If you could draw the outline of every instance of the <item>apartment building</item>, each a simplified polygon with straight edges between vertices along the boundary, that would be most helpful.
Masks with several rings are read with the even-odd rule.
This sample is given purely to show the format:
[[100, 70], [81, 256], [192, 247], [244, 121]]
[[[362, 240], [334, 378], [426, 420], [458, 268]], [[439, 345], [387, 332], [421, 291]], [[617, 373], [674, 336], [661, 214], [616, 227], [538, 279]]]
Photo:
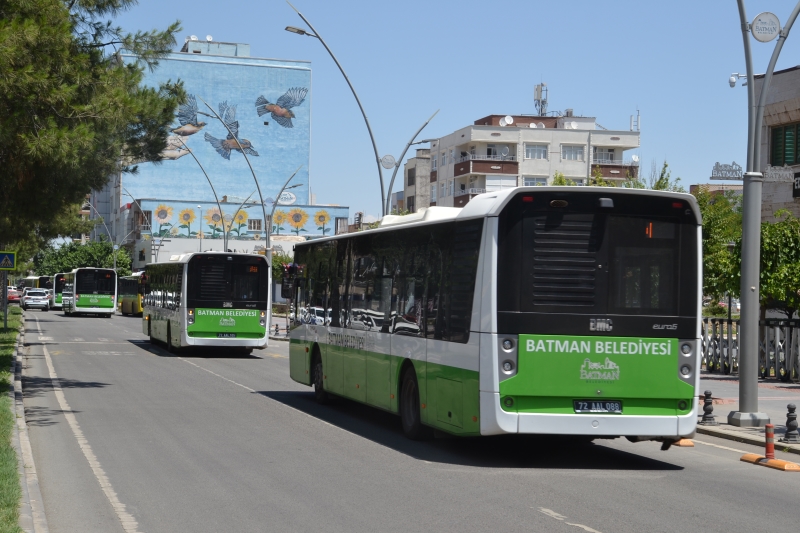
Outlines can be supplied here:
[[[631, 125], [630, 131], [612, 131], [599, 126], [594, 117], [573, 116], [572, 110], [567, 110], [564, 116], [492, 115], [477, 120], [472, 124], [431, 142], [427, 162], [431, 171], [424, 176], [424, 166], [410, 159], [405, 168], [407, 183], [410, 170], [414, 175], [414, 190], [407, 185], [404, 194], [406, 208], [412, 211], [432, 205], [462, 207], [477, 194], [517, 186], [551, 185], [557, 171], [578, 185], [586, 185], [598, 169], [604, 180], [623, 182], [628, 175], [638, 177], [638, 156], [625, 153], [640, 147], [640, 132]], [[414, 202], [409, 202], [409, 196], [414, 196]]]

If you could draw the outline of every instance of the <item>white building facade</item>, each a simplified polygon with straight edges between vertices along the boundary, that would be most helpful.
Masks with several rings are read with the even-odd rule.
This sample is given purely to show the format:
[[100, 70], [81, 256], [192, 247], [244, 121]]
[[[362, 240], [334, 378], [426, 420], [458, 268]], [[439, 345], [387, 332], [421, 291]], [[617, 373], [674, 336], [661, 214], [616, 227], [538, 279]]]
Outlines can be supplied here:
[[[415, 164], [415, 192], [411, 192], [407, 185], [404, 193], [406, 208], [413, 211], [432, 205], [462, 207], [476, 194], [518, 186], [551, 185], [557, 172], [578, 185], [587, 185], [593, 176], [599, 173], [604, 180], [622, 182], [628, 177], [638, 177], [638, 157], [625, 155], [627, 151], [640, 148], [640, 131], [610, 131], [597, 126], [595, 118], [572, 116], [568, 111], [567, 116], [555, 117], [491, 115], [478, 120], [473, 124], [431, 142], [429, 156], [430, 172], [427, 180]], [[413, 210], [408, 201], [409, 196], [414, 196]], [[406, 165], [406, 177], [409, 172], [411, 159]], [[428, 182], [427, 190], [423, 192], [424, 182]]]

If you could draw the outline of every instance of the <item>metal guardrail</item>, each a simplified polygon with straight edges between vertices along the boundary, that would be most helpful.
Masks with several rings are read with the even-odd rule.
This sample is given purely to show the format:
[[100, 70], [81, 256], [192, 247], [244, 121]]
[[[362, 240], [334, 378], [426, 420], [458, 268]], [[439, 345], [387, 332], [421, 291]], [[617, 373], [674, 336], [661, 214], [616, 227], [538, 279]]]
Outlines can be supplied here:
[[[800, 320], [767, 319], [759, 322], [759, 378], [777, 379], [783, 382], [796, 381], [800, 380]], [[739, 350], [739, 335], [740, 321], [715, 318], [702, 318], [702, 363], [708, 371], [729, 374], [738, 373]]]
[[455, 157], [453, 163], [458, 163], [472, 160], [477, 161], [507, 161], [512, 162], [517, 161], [516, 155], [505, 155], [505, 156], [497, 154], [492, 155], [488, 154], [465, 154], [467, 155], [459, 156]]
[[738, 373], [739, 346], [738, 337], [740, 321], [714, 318], [703, 318], [701, 339], [702, 345], [702, 362], [709, 372], [720, 372], [725, 374]]
[[639, 161], [618, 159], [612, 159], [600, 157], [596, 158], [592, 156], [591, 163], [594, 164], [605, 164], [623, 166], [639, 166]]

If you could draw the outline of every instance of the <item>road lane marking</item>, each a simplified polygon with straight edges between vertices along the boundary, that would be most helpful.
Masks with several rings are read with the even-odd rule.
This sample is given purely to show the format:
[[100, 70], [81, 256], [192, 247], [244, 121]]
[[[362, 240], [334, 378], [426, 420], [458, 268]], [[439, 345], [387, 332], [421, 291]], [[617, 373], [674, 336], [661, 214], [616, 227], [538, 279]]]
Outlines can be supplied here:
[[[66, 399], [60, 384], [60, 381], [55, 371], [50, 354], [46, 346], [42, 346], [54, 393], [62, 411], [97, 481], [108, 500], [126, 532], [138, 533], [138, 524], [136, 520], [127, 510], [125, 505], [120, 502], [109, 480], [82, 431]], [[38, 318], [36, 318], [38, 328]]]
[[581, 524], [575, 523], [571, 523], [566, 521], [567, 517], [556, 512], [550, 509], [539, 507], [539, 512], [557, 520], [562, 521], [567, 525], [579, 528], [590, 533], [601, 533], [601, 532], [588, 526]]
[[283, 355], [277, 354], [265, 354], [268, 356], [274, 358], [287, 358], [288, 360], [288, 357]]
[[752, 453], [745, 451], [736, 449], [712, 443], [701, 441], [694, 439], [694, 442], [700, 444], [714, 447], [726, 450], [744, 454], [748, 453]]

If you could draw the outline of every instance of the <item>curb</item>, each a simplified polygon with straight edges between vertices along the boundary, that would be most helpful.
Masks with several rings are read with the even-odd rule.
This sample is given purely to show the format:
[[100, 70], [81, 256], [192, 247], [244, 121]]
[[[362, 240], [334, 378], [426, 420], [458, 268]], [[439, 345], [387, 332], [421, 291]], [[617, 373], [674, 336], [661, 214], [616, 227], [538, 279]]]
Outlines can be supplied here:
[[289, 337], [285, 336], [279, 336], [269, 335], [269, 339], [272, 340], [285, 341], [289, 341]]
[[48, 533], [49, 531], [30, 442], [24, 410], [21, 380], [22, 364], [20, 354], [20, 350], [24, 342], [24, 317], [23, 324], [18, 334], [16, 344], [12, 353], [12, 364], [11, 371], [14, 377], [9, 393], [13, 395], [13, 408], [16, 422], [12, 439], [12, 443], [18, 459], [18, 470], [22, 492], [22, 497], [19, 507], [19, 527], [29, 533]]
[[[765, 444], [765, 439], [742, 433], [741, 431], [728, 430], [718, 426], [702, 426], [698, 424], [696, 428], [696, 433], [713, 436], [724, 439], [736, 441], [763, 447]], [[800, 454], [800, 445], [785, 443], [777, 441], [775, 444], [779, 451], [796, 454]]]

